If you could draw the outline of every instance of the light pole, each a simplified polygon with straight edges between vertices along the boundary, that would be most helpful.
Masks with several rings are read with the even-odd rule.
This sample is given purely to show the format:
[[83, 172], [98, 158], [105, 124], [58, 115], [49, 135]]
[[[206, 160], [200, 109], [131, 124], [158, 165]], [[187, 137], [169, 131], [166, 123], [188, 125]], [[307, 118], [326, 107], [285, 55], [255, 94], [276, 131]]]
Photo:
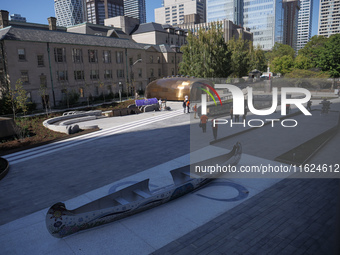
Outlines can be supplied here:
[[120, 102], [122, 102], [122, 96], [121, 98], [122, 88], [122, 84], [123, 83], [119, 82], [119, 94]]
[[130, 65], [131, 76], [130, 79], [132, 87], [134, 88], [134, 92], [136, 93], [136, 90], [133, 84], [133, 79], [134, 81], [133, 77], [134, 79], [134, 74], [132, 70], [134, 65], [138, 63], [138, 62], [142, 62], [142, 59], [140, 59], [136, 60], [132, 65]]

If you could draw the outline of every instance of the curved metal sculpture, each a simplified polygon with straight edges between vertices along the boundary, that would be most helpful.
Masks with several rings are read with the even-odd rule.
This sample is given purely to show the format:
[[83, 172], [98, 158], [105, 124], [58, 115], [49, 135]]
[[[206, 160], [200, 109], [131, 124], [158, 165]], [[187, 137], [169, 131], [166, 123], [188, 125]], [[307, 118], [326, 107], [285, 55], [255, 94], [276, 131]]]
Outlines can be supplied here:
[[207, 80], [199, 78], [181, 77], [171, 77], [169, 78], [165, 78], [156, 80], [147, 85], [146, 89], [145, 94], [147, 98], [159, 98], [176, 101], [184, 101], [186, 94], [192, 101], [196, 101], [200, 100], [201, 95], [202, 91], [198, 89], [200, 84], [208, 84], [214, 88], [214, 84]]
[[[46, 217], [46, 222], [47, 228], [51, 235], [55, 237], [60, 238], [73, 234], [79, 231], [106, 224], [129, 216], [173, 200], [190, 192], [213, 180], [211, 174], [207, 174], [198, 178], [190, 178], [190, 165], [172, 170], [171, 174], [173, 178], [174, 184], [169, 186], [163, 187], [152, 192], [149, 189], [149, 179], [144, 180], [128, 187], [72, 210], [66, 209], [65, 203], [55, 203], [48, 211]], [[242, 152], [242, 147], [240, 143], [233, 146], [233, 150], [227, 154], [220, 156], [202, 162], [196, 163], [201, 165], [212, 161], [221, 165], [236, 165], [240, 160]]]

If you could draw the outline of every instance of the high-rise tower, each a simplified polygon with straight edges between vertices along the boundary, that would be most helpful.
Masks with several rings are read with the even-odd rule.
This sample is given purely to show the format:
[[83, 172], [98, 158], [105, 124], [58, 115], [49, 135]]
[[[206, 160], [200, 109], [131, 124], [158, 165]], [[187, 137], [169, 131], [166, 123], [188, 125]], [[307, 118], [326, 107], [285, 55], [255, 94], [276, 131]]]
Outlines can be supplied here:
[[57, 25], [66, 27], [82, 23], [84, 22], [84, 17], [83, 0], [54, 0], [55, 14], [55, 15], [57, 19]]
[[139, 19], [140, 23], [146, 23], [146, 9], [145, 0], [124, 0], [124, 16], [126, 16], [134, 18]]

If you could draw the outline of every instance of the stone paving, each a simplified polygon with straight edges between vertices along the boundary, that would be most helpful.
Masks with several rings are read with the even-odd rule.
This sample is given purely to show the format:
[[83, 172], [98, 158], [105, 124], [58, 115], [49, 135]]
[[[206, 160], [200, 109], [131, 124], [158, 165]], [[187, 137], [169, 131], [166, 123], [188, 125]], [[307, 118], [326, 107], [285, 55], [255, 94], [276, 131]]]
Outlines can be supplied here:
[[[152, 254], [229, 254], [306, 254], [320, 255], [335, 254], [340, 254], [340, 250], [338, 242], [340, 235], [339, 219], [340, 211], [340, 179], [285, 179], [283, 180], [209, 222], [158, 250]], [[321, 150], [315, 155], [309, 163], [319, 163], [340, 164], [339, 157], [340, 132]], [[337, 99], [332, 109], [339, 110], [340, 106]]]
[[[336, 224], [338, 220], [336, 216], [340, 214], [337, 208], [339, 196], [339, 179], [285, 179], [258, 194], [185, 235], [157, 250], [152, 254], [323, 254], [336, 254], [335, 240], [340, 238], [335, 232], [339, 229]], [[339, 134], [330, 142], [313, 158], [312, 162], [321, 162], [326, 159], [331, 159], [331, 162], [339, 163], [338, 151], [340, 139]], [[161, 130], [147, 129], [143, 133], [137, 132], [114, 137], [121, 140], [121, 144], [129, 140], [142, 139], [148, 137], [163, 137], [158, 142], [159, 146], [152, 149], [154, 153], [164, 142], [164, 134]], [[66, 151], [62, 155], [66, 165], [68, 156], [85, 154], [87, 161], [82, 164], [81, 169], [88, 169], [92, 173], [97, 173], [99, 169], [88, 165], [92, 159], [89, 153], [94, 144], [90, 146], [83, 148], [81, 152]], [[102, 139], [96, 150], [97, 155], [102, 151], [112, 150], [114, 146], [111, 139]], [[182, 134], [176, 140], [168, 133], [166, 143], [176, 148], [176, 143], [183, 140], [183, 130], [176, 127], [176, 134]], [[109, 162], [114, 161], [113, 155], [118, 159], [122, 154], [114, 155], [123, 148], [116, 148], [112, 153], [105, 158], [105, 165], [99, 170], [106, 169], [111, 166]], [[60, 183], [63, 187], [69, 187], [73, 197], [87, 190], [76, 190], [76, 187], [70, 184]], [[49, 157], [50, 168], [55, 170], [55, 165], [61, 163], [58, 157]], [[161, 161], [168, 157], [167, 151], [162, 151], [162, 157], [155, 159], [152, 153], [147, 156], [155, 161]], [[45, 177], [59, 183], [56, 179], [66, 181], [51, 171], [52, 176]], [[121, 170], [122, 175], [115, 176], [114, 181], [132, 174]], [[23, 187], [20, 191], [22, 196], [28, 189], [32, 189], [33, 179], [27, 188]], [[85, 188], [89, 190], [104, 184], [97, 180], [94, 186]], [[189, 148], [183, 148], [175, 153], [181, 155]], [[17, 170], [23, 169], [24, 164], [17, 164]], [[12, 179], [8, 178], [7, 187], [11, 187]], [[138, 161], [134, 163], [124, 162], [132, 165], [137, 167]], [[183, 116], [180, 120], [183, 124], [186, 120]], [[13, 178], [15, 177], [16, 172], [12, 170]], [[41, 196], [51, 197], [50, 193]], [[47, 162], [45, 157], [40, 163]], [[131, 169], [129, 164], [124, 170]], [[2, 204], [4, 196], [0, 195]], [[171, 123], [166, 123], [168, 129]], [[142, 167], [136, 172], [143, 171]], [[72, 170], [71, 166], [65, 169]], [[28, 214], [25, 210], [22, 215]], [[61, 186], [57, 190], [61, 192]], [[45, 205], [39, 205], [40, 209]], [[42, 202], [40, 200], [32, 203]], [[171, 127], [172, 132], [175, 127]], [[12, 186], [12, 191], [16, 190]], [[31, 193], [30, 197], [34, 197]]]
[[339, 192], [339, 180], [333, 179], [285, 179], [211, 221], [167, 245], [153, 253], [162, 255], [169, 254], [292, 254], [335, 254], [335, 227], [336, 217], [339, 213], [336, 208]]

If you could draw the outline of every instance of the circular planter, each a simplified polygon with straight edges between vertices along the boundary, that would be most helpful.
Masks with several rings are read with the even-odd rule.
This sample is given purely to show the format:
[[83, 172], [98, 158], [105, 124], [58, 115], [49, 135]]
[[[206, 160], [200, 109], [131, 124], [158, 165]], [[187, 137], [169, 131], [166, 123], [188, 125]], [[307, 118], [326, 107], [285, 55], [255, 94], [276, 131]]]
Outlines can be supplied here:
[[4, 178], [8, 172], [9, 170], [9, 164], [7, 160], [3, 158], [0, 157], [0, 180]]

